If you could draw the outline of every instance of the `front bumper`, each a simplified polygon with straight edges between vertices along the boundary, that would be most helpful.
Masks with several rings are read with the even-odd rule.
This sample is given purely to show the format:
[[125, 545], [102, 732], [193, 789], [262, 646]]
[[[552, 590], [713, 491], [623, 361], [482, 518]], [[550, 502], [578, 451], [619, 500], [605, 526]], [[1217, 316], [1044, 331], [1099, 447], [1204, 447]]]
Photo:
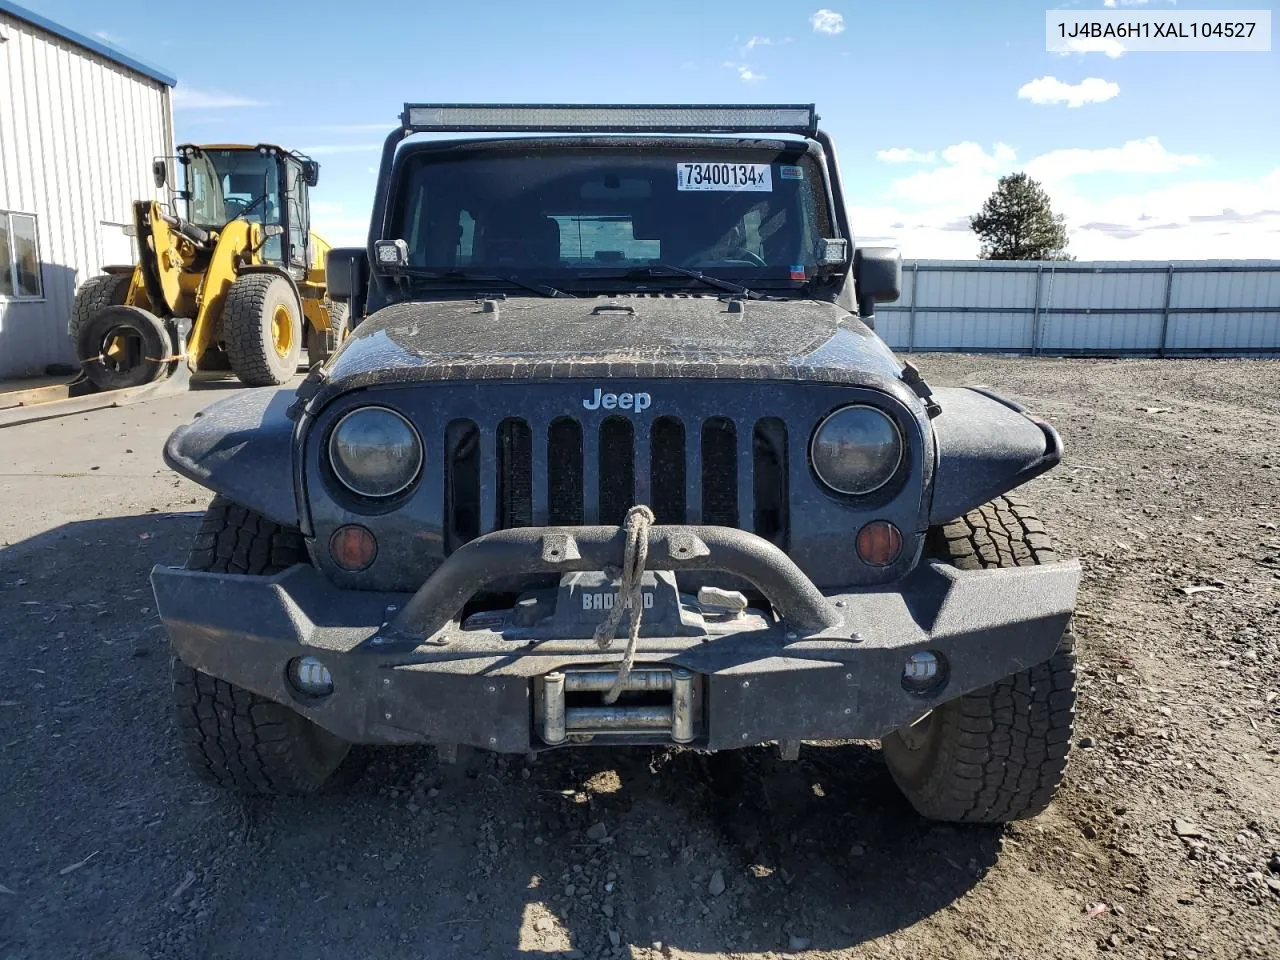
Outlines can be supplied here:
[[[748, 532], [716, 527], [654, 527], [650, 532], [649, 571], [719, 570], [753, 582], [780, 616], [711, 623], [681, 607], [674, 620], [657, 617], [640, 633], [634, 707], [626, 694], [615, 708], [591, 708], [622, 654], [625, 636], [601, 652], [585, 628], [495, 628], [463, 629], [457, 613], [483, 583], [521, 574], [599, 570], [622, 559], [622, 533], [615, 527], [507, 529], [476, 539], [454, 553], [414, 595], [337, 589], [312, 567], [298, 565], [271, 577], [205, 573], [158, 565], [151, 574], [157, 605], [176, 655], [195, 668], [292, 707], [319, 725], [354, 743], [461, 743], [501, 752], [529, 752], [568, 742], [688, 743], [713, 750], [771, 741], [879, 738], [939, 704], [1051, 658], [1073, 611], [1081, 569], [1075, 560], [1036, 567], [971, 571], [927, 561], [894, 586], [820, 592], [777, 548]], [[318, 700], [299, 695], [288, 679], [288, 664], [302, 655], [318, 657], [333, 675], [333, 694]], [[939, 656], [944, 682], [925, 693], [907, 691], [903, 683], [903, 664], [919, 650]], [[567, 714], [591, 719], [577, 734], [564, 730], [566, 685], [571, 695]]]

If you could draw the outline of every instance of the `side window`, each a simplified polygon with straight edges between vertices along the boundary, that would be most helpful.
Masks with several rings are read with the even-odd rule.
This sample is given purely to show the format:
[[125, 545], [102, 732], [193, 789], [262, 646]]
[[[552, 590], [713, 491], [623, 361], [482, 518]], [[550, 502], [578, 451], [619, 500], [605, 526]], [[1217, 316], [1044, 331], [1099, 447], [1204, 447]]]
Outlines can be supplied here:
[[36, 218], [32, 215], [0, 211], [0, 297], [39, 299], [43, 295], [36, 223]]

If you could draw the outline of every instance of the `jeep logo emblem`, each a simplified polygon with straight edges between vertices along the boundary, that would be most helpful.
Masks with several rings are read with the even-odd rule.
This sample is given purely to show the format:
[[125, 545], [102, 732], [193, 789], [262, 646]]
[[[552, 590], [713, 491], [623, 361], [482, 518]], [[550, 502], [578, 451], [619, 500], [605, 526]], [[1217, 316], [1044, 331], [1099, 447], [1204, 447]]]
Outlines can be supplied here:
[[597, 410], [601, 408], [608, 410], [618, 409], [633, 411], [637, 413], [642, 412], [651, 406], [651, 395], [646, 392], [628, 393], [604, 393], [597, 387], [592, 397], [582, 401], [583, 407], [588, 410]]

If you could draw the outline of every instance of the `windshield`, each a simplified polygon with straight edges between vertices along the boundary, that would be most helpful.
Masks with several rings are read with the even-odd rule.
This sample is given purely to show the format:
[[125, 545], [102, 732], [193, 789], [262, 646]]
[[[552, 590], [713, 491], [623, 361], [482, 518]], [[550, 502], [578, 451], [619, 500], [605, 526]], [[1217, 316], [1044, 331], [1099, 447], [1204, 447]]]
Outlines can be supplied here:
[[252, 149], [244, 150], [207, 150], [188, 165], [188, 188], [191, 195], [188, 219], [201, 226], [216, 227], [241, 216], [262, 224], [281, 224], [277, 158], [263, 155]]
[[[591, 279], [666, 265], [787, 284], [813, 276], [820, 238], [830, 236], [819, 169], [800, 144], [780, 149], [675, 148], [657, 144], [652, 148], [537, 149], [536, 153], [477, 151], [446, 155], [424, 152], [407, 159], [391, 236], [406, 241], [411, 268], [529, 277]], [[674, 276], [659, 281], [688, 284], [688, 277]], [[644, 279], [651, 286], [655, 272]]]

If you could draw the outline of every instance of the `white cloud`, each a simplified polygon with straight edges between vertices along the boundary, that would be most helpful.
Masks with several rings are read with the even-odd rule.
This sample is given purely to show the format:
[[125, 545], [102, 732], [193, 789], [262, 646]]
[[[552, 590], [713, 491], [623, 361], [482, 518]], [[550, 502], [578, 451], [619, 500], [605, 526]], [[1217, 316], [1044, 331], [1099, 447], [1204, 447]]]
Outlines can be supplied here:
[[740, 80], [745, 83], [754, 83], [761, 82], [767, 79], [766, 75], [754, 71], [748, 65], [726, 61], [723, 66], [730, 69], [736, 70], [739, 75]]
[[758, 46], [764, 46], [771, 45], [775, 42], [769, 37], [763, 36], [752, 36], [747, 41], [742, 48], [744, 55]]
[[[1104, 7], [1113, 8], [1120, 6], [1142, 6], [1152, 1], [1150, 0], [1117, 0], [1104, 0]], [[1168, 0], [1169, 3], [1176, 5], [1177, 0]]]
[[912, 148], [891, 148], [878, 151], [876, 155], [878, 160], [888, 163], [936, 163], [937, 156], [935, 151], [919, 151]]
[[1049, 75], [1027, 82], [1017, 91], [1018, 99], [1026, 99], [1035, 104], [1053, 104], [1066, 103], [1069, 108], [1076, 108], [1089, 103], [1101, 103], [1118, 96], [1120, 89], [1118, 84], [1098, 78], [1087, 78], [1076, 85], [1068, 83]]
[[1072, 54], [1101, 53], [1113, 59], [1123, 56], [1125, 52], [1125, 47], [1121, 42], [1113, 38], [1094, 38], [1078, 37], [1066, 39], [1064, 46], [1066, 48], [1058, 52], [1060, 56], [1068, 56]]
[[1048, 182], [1061, 181], [1076, 175], [1103, 173], [1128, 174], [1150, 174], [1173, 173], [1189, 167], [1203, 166], [1204, 159], [1195, 155], [1181, 155], [1170, 153], [1154, 135], [1142, 139], [1127, 141], [1120, 147], [1093, 149], [1072, 148], [1052, 151], [1032, 159], [1025, 167], [1027, 173], [1034, 178]]
[[122, 38], [104, 30], [98, 30], [93, 33], [94, 37], [106, 43], [116, 46], [121, 46], [124, 42]]
[[889, 189], [889, 197], [921, 206], [930, 207], [975, 209], [990, 192], [998, 174], [1009, 169], [1017, 157], [1013, 147], [997, 142], [989, 154], [978, 143], [964, 142], [947, 147], [942, 153], [943, 165], [907, 176], [894, 182]]
[[172, 102], [174, 110], [218, 109], [249, 108], [267, 106], [264, 102], [241, 96], [214, 91], [205, 91], [194, 88], [179, 86], [172, 90]]
[[839, 34], [845, 30], [844, 15], [823, 7], [810, 16], [810, 22], [814, 31], [832, 35]]

